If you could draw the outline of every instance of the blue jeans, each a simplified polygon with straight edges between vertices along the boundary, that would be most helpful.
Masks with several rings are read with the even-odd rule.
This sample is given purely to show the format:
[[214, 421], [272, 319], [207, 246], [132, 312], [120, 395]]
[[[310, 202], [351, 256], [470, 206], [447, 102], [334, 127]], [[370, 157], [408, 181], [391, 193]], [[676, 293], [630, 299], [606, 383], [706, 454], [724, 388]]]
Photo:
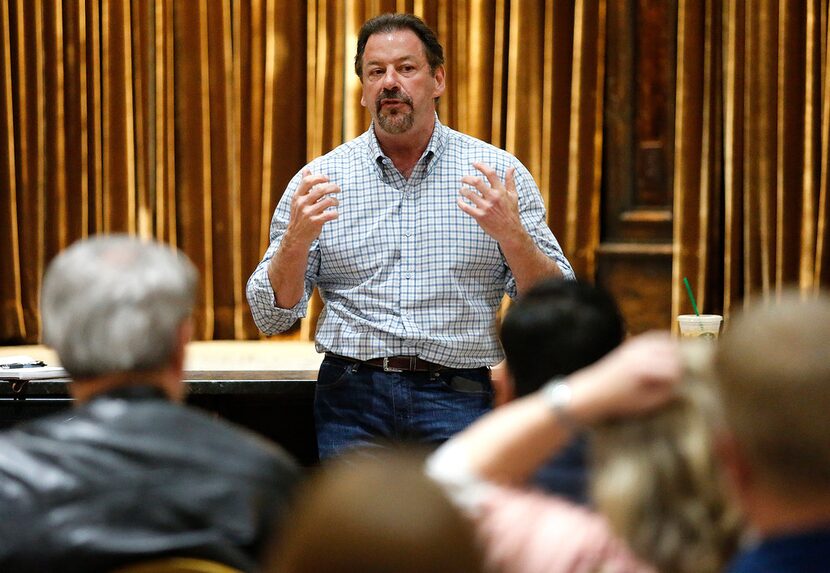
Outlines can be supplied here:
[[314, 413], [320, 459], [329, 458], [349, 448], [386, 442], [414, 442], [437, 445], [464, 428], [477, 418], [491, 409], [493, 392], [488, 368], [469, 369], [444, 369], [432, 374], [425, 372], [386, 372], [379, 368], [332, 357], [327, 355], [320, 367], [315, 395]]

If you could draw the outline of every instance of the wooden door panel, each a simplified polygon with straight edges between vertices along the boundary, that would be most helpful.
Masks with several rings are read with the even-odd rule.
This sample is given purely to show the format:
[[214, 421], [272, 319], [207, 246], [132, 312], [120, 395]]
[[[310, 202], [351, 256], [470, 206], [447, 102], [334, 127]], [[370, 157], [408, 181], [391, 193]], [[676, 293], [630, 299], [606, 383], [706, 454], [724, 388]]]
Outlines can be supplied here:
[[672, 225], [674, 130], [674, 101], [676, 70], [676, 34], [677, 0], [616, 0], [607, 4], [607, 37], [603, 135], [602, 219], [600, 243], [597, 254], [597, 282], [607, 288], [616, 296], [631, 331], [635, 333], [654, 328], [668, 328], [671, 324]]

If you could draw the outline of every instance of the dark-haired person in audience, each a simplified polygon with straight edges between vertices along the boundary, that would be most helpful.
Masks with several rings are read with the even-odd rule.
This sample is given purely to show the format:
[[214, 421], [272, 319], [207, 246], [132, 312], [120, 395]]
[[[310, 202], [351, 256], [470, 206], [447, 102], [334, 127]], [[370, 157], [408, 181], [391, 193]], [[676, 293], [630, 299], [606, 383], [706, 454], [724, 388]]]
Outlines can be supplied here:
[[[717, 410], [714, 394], [703, 373], [707, 360], [691, 354], [683, 362], [676, 345], [667, 335], [651, 333], [634, 337], [591, 366], [546, 384], [541, 390], [496, 409], [444, 444], [428, 461], [428, 471], [474, 519], [485, 550], [489, 570], [501, 573], [563, 573], [609, 571], [620, 573], [718, 573], [734, 552], [740, 524], [720, 485], [714, 453], [710, 441]], [[592, 456], [592, 495], [597, 511], [573, 504], [561, 497], [526, 488], [527, 480], [550, 455], [563, 446], [578, 428], [590, 428]], [[687, 363], [689, 372], [681, 378], [682, 363]]]
[[779, 302], [753, 306], [731, 323], [719, 342], [715, 359], [716, 375], [723, 405], [725, 426], [718, 448], [731, 485], [753, 534], [745, 550], [729, 568], [729, 573], [822, 573], [830, 571], [830, 297], [825, 291], [818, 295], [791, 292], [782, 296]]
[[[547, 279], [536, 284], [510, 307], [501, 325], [500, 336], [505, 356], [508, 398], [522, 397], [537, 391], [553, 378], [566, 376], [597, 361], [620, 344], [625, 336], [624, 322], [615, 301], [604, 289], [585, 282], [568, 281], [560, 279]], [[535, 483], [548, 491], [560, 494], [578, 503], [587, 504], [588, 477], [587, 466], [587, 436], [584, 431], [576, 434], [551, 462], [545, 465], [536, 475]]]
[[263, 542], [270, 537], [300, 472], [285, 452], [252, 434], [180, 404], [186, 391], [182, 380], [185, 346], [191, 334], [191, 315], [196, 299], [197, 271], [186, 257], [167, 246], [124, 236], [102, 236], [80, 241], [61, 253], [48, 265], [41, 296], [44, 341], [53, 348], [73, 381], [68, 385], [76, 407], [70, 412], [35, 420], [0, 434], [0, 571], [9, 573], [102, 572], [137, 561], [172, 556], [209, 559], [247, 571], [255, 569]]
[[315, 418], [320, 456], [324, 459], [351, 447], [384, 439], [439, 444], [492, 407], [490, 368], [503, 359], [494, 320], [504, 294], [514, 298], [541, 278], [572, 275], [572, 269], [547, 223], [544, 203], [531, 174], [514, 156], [487, 143], [445, 127], [436, 116], [436, 104], [446, 87], [443, 49], [431, 28], [412, 14], [383, 14], [365, 22], [358, 34], [354, 69], [362, 84], [362, 102], [373, 119], [367, 132], [313, 161], [293, 177], [274, 212], [269, 247], [247, 283], [247, 296], [256, 325], [268, 335], [286, 330], [304, 314], [315, 285], [325, 303], [315, 334], [317, 350], [326, 353], [319, 372], [315, 398]]

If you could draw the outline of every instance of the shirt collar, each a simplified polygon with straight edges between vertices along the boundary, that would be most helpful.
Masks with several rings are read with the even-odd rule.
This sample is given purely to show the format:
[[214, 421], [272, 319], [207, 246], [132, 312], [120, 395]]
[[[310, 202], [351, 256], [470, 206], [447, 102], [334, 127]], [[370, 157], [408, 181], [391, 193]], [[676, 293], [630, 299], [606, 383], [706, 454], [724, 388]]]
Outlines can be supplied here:
[[[426, 148], [419, 161], [420, 164], [425, 158], [430, 158], [430, 164], [427, 169], [430, 170], [434, 164], [433, 160], [439, 158], [445, 149], [448, 138], [448, 129], [440, 122], [437, 113], [435, 115], [433, 132]], [[373, 120], [367, 132], [369, 150], [375, 164], [379, 166], [383, 160], [390, 160], [383, 152], [377, 138], [374, 127], [374, 122]]]

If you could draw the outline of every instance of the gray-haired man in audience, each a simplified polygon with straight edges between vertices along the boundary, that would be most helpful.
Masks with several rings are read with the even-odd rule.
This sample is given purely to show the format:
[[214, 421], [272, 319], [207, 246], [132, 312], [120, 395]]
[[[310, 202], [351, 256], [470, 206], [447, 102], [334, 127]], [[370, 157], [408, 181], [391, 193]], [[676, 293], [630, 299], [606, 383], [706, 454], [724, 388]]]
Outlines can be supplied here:
[[42, 300], [44, 341], [54, 349], [73, 380], [69, 388], [77, 406], [70, 412], [28, 422], [0, 436], [0, 570], [17, 572], [74, 571], [108, 571], [123, 564], [163, 556], [195, 557], [217, 561], [245, 570], [253, 570], [260, 549], [299, 475], [295, 463], [282, 451], [258, 437], [179, 404], [185, 394], [182, 379], [185, 344], [189, 341], [198, 274], [191, 263], [180, 253], [162, 245], [121, 235], [82, 240], [54, 258], [44, 278]]

